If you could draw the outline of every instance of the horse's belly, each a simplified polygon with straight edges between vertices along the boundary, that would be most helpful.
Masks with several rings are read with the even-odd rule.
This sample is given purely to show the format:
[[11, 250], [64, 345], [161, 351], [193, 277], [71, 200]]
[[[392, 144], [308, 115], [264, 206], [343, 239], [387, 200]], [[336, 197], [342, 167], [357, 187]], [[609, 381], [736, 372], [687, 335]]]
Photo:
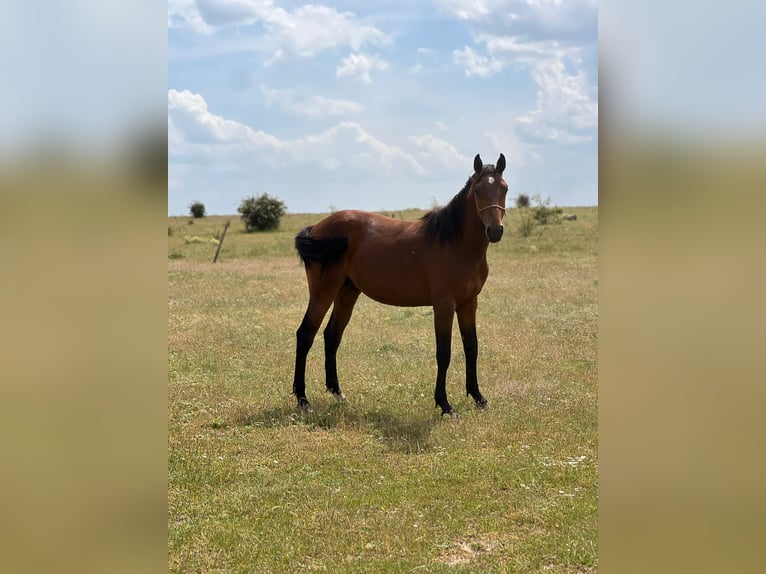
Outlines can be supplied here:
[[421, 269], [414, 266], [401, 265], [391, 267], [384, 265], [383, 261], [376, 261], [372, 259], [359, 264], [352, 265], [349, 274], [350, 278], [365, 295], [381, 303], [397, 306], [423, 306], [431, 304], [428, 288]]
[[367, 289], [360, 287], [363, 293], [377, 302], [389, 305], [405, 307], [410, 307], [431, 305], [429, 298], [417, 293], [412, 293], [399, 290], [385, 290], [373, 288]]

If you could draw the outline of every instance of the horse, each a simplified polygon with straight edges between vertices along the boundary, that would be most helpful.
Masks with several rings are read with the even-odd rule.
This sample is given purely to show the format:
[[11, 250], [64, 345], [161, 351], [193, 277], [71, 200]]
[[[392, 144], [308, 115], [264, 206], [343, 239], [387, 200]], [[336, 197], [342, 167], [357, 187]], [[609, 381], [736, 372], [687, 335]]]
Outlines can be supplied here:
[[417, 220], [404, 221], [358, 210], [339, 211], [300, 231], [295, 238], [295, 247], [305, 267], [309, 292], [308, 308], [296, 332], [296, 354], [293, 387], [299, 410], [312, 410], [305, 392], [305, 370], [307, 356], [327, 311], [332, 306], [332, 313], [324, 331], [326, 388], [339, 401], [344, 401], [337, 374], [336, 353], [358, 297], [362, 293], [380, 303], [402, 307], [433, 306], [437, 370], [434, 400], [442, 415], [455, 416], [446, 394], [446, 375], [450, 363], [453, 317], [457, 317], [466, 363], [466, 391], [480, 409], [488, 409], [488, 402], [479, 390], [477, 375], [478, 340], [476, 330], [477, 298], [488, 276], [487, 251], [489, 243], [496, 243], [502, 239], [506, 197], [508, 186], [502, 176], [507, 163], [502, 152], [496, 164], [483, 164], [479, 154], [474, 157], [473, 172], [460, 192], [444, 207], [436, 208]]

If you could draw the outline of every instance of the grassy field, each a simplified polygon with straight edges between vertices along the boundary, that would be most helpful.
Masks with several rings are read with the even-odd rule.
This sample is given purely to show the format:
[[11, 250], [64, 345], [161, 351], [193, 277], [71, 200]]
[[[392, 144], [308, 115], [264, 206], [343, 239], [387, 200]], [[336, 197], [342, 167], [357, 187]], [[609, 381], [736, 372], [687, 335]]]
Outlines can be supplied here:
[[[442, 419], [434, 406], [435, 350], [431, 308], [388, 308], [361, 296], [338, 353], [339, 382], [348, 401], [338, 405], [324, 389], [322, 338], [318, 335], [307, 364], [307, 393], [316, 412], [298, 415], [291, 392], [295, 334], [308, 302], [305, 275], [293, 248], [294, 233], [322, 216], [297, 214], [284, 216], [280, 231], [246, 235], [237, 217], [168, 218], [168, 404], [168, 569], [173, 572], [597, 572], [597, 322], [598, 208], [568, 208], [578, 220], [536, 227], [529, 238], [520, 238], [518, 210], [509, 209], [504, 240], [489, 247], [490, 276], [478, 301], [479, 385], [491, 408], [480, 412], [465, 395], [463, 355], [456, 323], [447, 391], [459, 419]], [[213, 238], [231, 220], [218, 263], [211, 263], [216, 247]], [[424, 212], [408, 209], [393, 215], [411, 220]]]

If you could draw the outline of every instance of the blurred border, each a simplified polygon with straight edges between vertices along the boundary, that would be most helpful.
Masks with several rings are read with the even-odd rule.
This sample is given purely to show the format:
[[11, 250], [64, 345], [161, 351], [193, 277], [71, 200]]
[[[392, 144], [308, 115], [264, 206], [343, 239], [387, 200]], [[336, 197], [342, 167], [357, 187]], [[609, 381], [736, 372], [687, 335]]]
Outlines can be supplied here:
[[75, 1], [64, 3], [4, 3], [0, 32], [0, 57], [3, 73], [0, 104], [0, 176], [2, 275], [0, 294], [0, 404], [3, 464], [0, 492], [2, 550], [0, 572], [115, 572], [165, 571], [166, 567], [167, 479], [166, 384], [167, 273], [166, 258], [167, 160], [167, 74], [166, 63], [167, 5], [146, 0], [124, 3]]
[[766, 279], [764, 241], [766, 197], [766, 113], [763, 74], [752, 74], [763, 51], [760, 28], [765, 8], [737, 2], [704, 6], [697, 3], [610, 2], [600, 3], [600, 147], [599, 198], [601, 222], [599, 288], [600, 572], [760, 572], [765, 568], [760, 546], [766, 532], [761, 518], [766, 512], [763, 448], [766, 373], [763, 365]]

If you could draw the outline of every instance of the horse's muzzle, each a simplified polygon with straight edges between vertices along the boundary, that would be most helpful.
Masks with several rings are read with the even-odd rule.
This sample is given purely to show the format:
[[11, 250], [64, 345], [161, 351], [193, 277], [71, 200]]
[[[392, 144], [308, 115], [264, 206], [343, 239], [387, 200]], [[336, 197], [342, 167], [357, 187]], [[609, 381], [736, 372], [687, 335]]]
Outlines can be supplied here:
[[486, 235], [488, 239], [492, 243], [499, 242], [502, 237], [503, 233], [503, 225], [491, 225], [486, 227]]

